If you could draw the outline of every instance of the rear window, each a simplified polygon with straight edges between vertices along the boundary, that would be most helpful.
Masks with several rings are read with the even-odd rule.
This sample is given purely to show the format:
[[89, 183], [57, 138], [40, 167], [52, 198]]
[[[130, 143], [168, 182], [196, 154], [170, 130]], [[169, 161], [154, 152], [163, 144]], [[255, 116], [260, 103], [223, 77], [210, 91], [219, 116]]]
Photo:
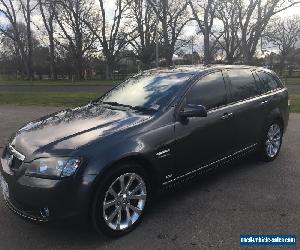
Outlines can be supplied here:
[[257, 73], [260, 79], [262, 86], [262, 88], [264, 92], [268, 92], [282, 87], [282, 85], [279, 80], [277, 80], [270, 74], [266, 73], [262, 71], [258, 72]]
[[251, 71], [247, 69], [233, 69], [228, 71], [228, 73], [231, 83], [232, 101], [234, 102], [245, 99], [250, 98], [259, 94], [260, 94], [257, 84]]

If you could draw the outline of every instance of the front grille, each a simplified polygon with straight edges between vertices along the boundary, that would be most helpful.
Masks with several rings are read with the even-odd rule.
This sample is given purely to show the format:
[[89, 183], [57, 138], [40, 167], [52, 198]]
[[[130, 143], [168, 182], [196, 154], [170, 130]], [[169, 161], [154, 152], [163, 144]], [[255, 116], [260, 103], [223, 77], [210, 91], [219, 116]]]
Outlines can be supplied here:
[[25, 157], [23, 157], [23, 155], [15, 150], [10, 144], [8, 148], [7, 147], [6, 158], [8, 162], [9, 167], [13, 169], [19, 169], [22, 164], [23, 161]]
[[22, 163], [23, 162], [14, 156], [13, 157], [12, 162], [10, 166], [10, 168], [15, 169], [19, 169]]

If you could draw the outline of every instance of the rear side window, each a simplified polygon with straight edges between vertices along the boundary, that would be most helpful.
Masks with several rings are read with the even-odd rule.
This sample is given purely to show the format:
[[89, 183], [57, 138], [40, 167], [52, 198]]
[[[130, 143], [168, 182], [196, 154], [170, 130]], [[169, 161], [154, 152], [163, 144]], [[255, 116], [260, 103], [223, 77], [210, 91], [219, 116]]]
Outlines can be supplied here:
[[245, 99], [250, 98], [259, 94], [260, 94], [257, 84], [251, 71], [246, 69], [233, 69], [228, 71], [228, 73], [231, 83], [232, 101], [234, 102]]
[[201, 105], [205, 106], [208, 110], [222, 106], [226, 104], [227, 100], [227, 94], [224, 81], [223, 76], [221, 72], [215, 72], [201, 78], [189, 91], [186, 98], [188, 104], [197, 105]]
[[267, 73], [261, 71], [257, 73], [260, 79], [262, 86], [262, 88], [264, 92], [268, 92], [276, 89], [282, 87], [279, 81], [278, 79], [278, 81], [271, 75]]

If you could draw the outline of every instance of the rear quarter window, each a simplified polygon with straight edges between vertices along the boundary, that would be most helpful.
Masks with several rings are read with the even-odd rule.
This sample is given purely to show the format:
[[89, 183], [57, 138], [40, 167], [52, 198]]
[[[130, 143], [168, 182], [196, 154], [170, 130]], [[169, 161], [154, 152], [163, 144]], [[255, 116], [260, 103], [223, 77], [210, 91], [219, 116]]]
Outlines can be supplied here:
[[234, 102], [250, 98], [260, 94], [260, 91], [252, 73], [249, 69], [232, 69], [228, 71], [228, 75], [231, 83], [231, 93], [232, 97], [231, 98], [232, 102]]
[[268, 73], [261, 71], [259, 72], [257, 72], [257, 74], [260, 80], [260, 82], [262, 86], [263, 91], [266, 92], [272, 91], [278, 89], [278, 88], [282, 88], [283, 86], [279, 79], [274, 77], [274, 76]]

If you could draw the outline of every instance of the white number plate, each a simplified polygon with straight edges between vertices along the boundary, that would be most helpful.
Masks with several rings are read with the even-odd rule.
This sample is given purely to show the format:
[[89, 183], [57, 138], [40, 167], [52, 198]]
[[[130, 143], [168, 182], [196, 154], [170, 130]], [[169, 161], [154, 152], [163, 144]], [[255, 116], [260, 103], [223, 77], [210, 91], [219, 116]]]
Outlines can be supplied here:
[[7, 183], [0, 174], [0, 182], [3, 194], [5, 200], [9, 198], [9, 188]]

